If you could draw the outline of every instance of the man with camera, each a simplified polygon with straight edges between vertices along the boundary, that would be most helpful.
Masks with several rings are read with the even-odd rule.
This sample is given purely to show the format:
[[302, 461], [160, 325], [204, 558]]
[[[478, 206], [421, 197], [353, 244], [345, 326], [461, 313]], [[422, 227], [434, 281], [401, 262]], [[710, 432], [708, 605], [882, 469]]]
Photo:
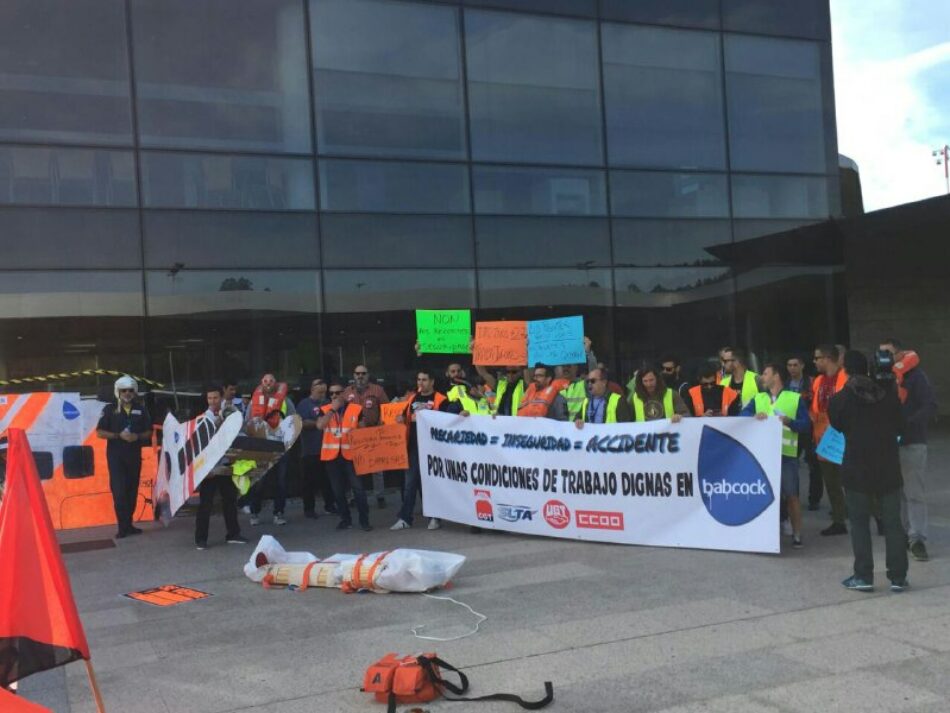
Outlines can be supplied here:
[[849, 515], [851, 540], [854, 556], [853, 574], [841, 583], [848, 589], [864, 592], [873, 591], [873, 558], [870, 522], [873, 500], [879, 500], [886, 544], [886, 566], [891, 592], [902, 592], [908, 586], [906, 578], [908, 563], [905, 532], [901, 520], [901, 502], [902, 482], [897, 440], [902, 428], [901, 407], [893, 381], [877, 381], [868, 377], [868, 360], [860, 352], [850, 351], [845, 354], [844, 367], [848, 379], [843, 389], [830, 398], [828, 409], [829, 424], [844, 435], [846, 444], [840, 473]]

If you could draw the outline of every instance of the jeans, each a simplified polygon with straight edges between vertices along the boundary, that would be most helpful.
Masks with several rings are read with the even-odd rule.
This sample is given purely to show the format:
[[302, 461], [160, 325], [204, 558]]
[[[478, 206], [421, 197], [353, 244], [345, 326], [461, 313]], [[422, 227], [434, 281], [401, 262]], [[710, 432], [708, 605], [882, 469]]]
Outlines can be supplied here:
[[841, 482], [840, 465], [823, 460], [819, 462], [821, 474], [832, 509], [832, 519], [835, 524], [845, 524], [848, 515], [846, 507], [844, 493]]
[[119, 533], [124, 534], [128, 533], [132, 527], [135, 508], [137, 501], [140, 480], [141, 462], [141, 452], [137, 447], [134, 451], [130, 449], [123, 449], [107, 450], [107, 459], [110, 488], [112, 494], [115, 514]]
[[315, 513], [316, 493], [319, 489], [323, 501], [325, 510], [330, 511], [334, 509], [335, 499], [329, 477], [324, 464], [319, 454], [306, 455], [301, 458], [302, 474], [301, 490], [304, 513]]
[[354, 497], [361, 526], [369, 526], [369, 517], [366, 493], [361, 478], [356, 475], [352, 461], [345, 459], [342, 455], [338, 455], [335, 459], [324, 462], [336, 499], [338, 511], [342, 523], [352, 524], [351, 512], [347, 500], [347, 485], [352, 490]]
[[413, 522], [413, 515], [415, 507], [417, 492], [421, 493], [421, 476], [417, 449], [410, 446], [409, 451], [409, 467], [406, 472], [402, 507], [399, 513], [399, 518], [411, 525]]
[[261, 495], [266, 483], [276, 478], [276, 487], [273, 510], [275, 515], [283, 514], [286, 503], [287, 459], [286, 452], [254, 487], [249, 494], [251, 514], [258, 515], [261, 511]]
[[850, 534], [854, 557], [854, 575], [869, 582], [873, 582], [874, 565], [872, 540], [869, 523], [871, 514], [872, 498], [878, 499], [881, 504], [886, 546], [886, 558], [887, 578], [892, 581], [901, 581], [906, 578], [908, 565], [905, 531], [901, 522], [901, 490], [896, 490], [878, 496], [849, 490], [846, 495], [851, 527]]
[[904, 485], [902, 493], [901, 506], [902, 521], [911, 542], [926, 542], [928, 534], [928, 520], [926, 482], [927, 460], [927, 444], [911, 444], [903, 446], [899, 449], [900, 462]]
[[237, 512], [237, 503], [238, 490], [229, 476], [208, 476], [199, 487], [200, 501], [196, 518], [195, 543], [205, 543], [208, 539], [210, 520], [215, 492], [220, 493], [222, 504], [222, 512], [226, 527], [226, 538], [230, 538], [240, 536], [240, 529]]

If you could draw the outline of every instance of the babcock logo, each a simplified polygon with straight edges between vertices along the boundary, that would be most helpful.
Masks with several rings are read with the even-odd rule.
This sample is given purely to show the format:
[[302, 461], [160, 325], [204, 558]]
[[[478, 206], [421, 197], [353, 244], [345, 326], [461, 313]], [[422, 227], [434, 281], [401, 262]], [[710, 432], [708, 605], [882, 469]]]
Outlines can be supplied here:
[[80, 411], [74, 404], [68, 401], [64, 401], [62, 407], [63, 417], [67, 420], [74, 420], [80, 416]]
[[719, 523], [729, 526], [739, 526], [749, 523], [763, 513], [775, 501], [774, 493], [766, 475], [759, 463], [743, 444], [733, 438], [707, 426], [702, 430], [697, 471], [701, 497], [708, 512]]

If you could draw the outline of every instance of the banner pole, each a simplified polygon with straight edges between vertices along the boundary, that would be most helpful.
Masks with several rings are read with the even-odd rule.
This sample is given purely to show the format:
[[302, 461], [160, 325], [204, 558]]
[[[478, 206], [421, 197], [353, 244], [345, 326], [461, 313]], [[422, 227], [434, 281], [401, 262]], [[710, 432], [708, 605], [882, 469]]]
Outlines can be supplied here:
[[85, 662], [87, 673], [95, 701], [98, 713], [105, 713], [105, 710], [101, 694], [95, 674], [90, 660], [86, 659]]

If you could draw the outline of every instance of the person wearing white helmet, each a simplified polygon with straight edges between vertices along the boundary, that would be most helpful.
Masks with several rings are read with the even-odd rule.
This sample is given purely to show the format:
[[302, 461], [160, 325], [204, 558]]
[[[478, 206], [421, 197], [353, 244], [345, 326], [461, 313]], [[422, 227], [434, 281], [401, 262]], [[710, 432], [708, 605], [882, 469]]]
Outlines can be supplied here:
[[151, 418], [143, 403], [138, 398], [138, 384], [132, 377], [125, 375], [116, 380], [114, 387], [116, 405], [108, 404], [103, 410], [97, 428], [97, 436], [107, 441], [106, 453], [110, 479], [110, 484], [118, 528], [116, 538], [139, 534], [143, 531], [133, 525], [133, 518], [138, 495], [141, 466], [141, 450], [150, 440], [152, 432]]

